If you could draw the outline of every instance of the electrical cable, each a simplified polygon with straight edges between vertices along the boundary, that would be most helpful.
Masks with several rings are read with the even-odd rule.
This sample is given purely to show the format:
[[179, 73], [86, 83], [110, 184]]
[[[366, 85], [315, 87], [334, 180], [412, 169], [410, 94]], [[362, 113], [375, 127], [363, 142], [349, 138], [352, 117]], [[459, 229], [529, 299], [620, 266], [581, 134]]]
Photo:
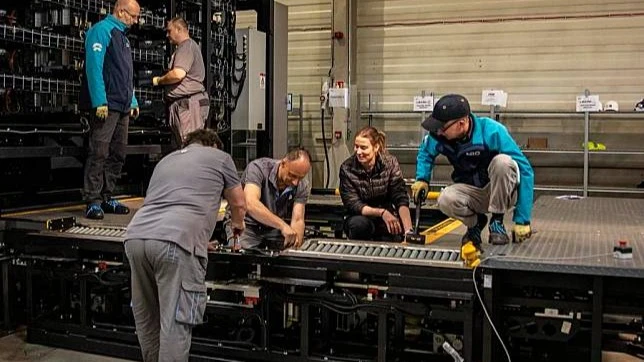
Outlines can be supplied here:
[[321, 109], [321, 128], [323, 144], [325, 159], [326, 170], [327, 174], [326, 177], [325, 188], [329, 189], [330, 175], [330, 164], [327, 146], [325, 130], [324, 123], [325, 125], [325, 117], [324, 102]]
[[15, 61], [17, 51], [15, 50], [16, 49], [12, 50], [8, 56], [8, 66], [11, 73], [16, 73], [15, 67], [16, 59]]
[[5, 98], [4, 107], [5, 111], [9, 114], [15, 114], [20, 112], [22, 108], [15, 91], [13, 88], [6, 88], [4, 94]]
[[476, 281], [476, 271], [481, 264], [488, 260], [497, 259], [525, 260], [538, 261], [555, 261], [578, 260], [590, 259], [607, 256], [612, 256], [614, 253], [606, 253], [600, 254], [586, 256], [576, 257], [543, 258], [524, 257], [503, 255], [492, 255], [481, 260], [479, 264], [472, 269], [472, 280], [477, 297], [480, 304], [487, 319], [503, 349], [508, 362], [512, 362], [511, 356], [496, 327], [491, 318], [483, 300]]
[[415, 316], [426, 316], [426, 309], [422, 313], [409, 310], [383, 300], [375, 300], [367, 304], [363, 303], [361, 304], [353, 303], [353, 298], [346, 296], [351, 300], [352, 304], [350, 305], [344, 305], [334, 302], [324, 300], [320, 300], [316, 297], [312, 297], [290, 294], [288, 299], [296, 301], [302, 301], [325, 307], [339, 314], [351, 314], [358, 310], [373, 309], [398, 312], [406, 315]]

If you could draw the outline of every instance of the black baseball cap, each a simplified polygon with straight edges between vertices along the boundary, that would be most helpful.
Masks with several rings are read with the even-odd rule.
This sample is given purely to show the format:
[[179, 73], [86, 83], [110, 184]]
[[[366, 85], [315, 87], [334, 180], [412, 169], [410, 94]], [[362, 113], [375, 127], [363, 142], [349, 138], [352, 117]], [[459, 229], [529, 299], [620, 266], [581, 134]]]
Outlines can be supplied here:
[[448, 94], [450, 95], [445, 95], [438, 100], [434, 106], [432, 114], [421, 123], [422, 127], [428, 131], [435, 133], [444, 126], [447, 122], [464, 117], [470, 114], [470, 106], [468, 101], [464, 96], [456, 94]]

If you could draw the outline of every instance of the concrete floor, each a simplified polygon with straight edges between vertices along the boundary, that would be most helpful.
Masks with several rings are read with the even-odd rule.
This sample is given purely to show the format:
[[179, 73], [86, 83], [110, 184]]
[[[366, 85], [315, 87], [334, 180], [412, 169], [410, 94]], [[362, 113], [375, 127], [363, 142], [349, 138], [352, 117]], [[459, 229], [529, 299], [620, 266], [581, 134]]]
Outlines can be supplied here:
[[129, 360], [120, 359], [85, 353], [39, 345], [31, 344], [25, 342], [26, 331], [20, 331], [13, 334], [0, 338], [0, 362], [27, 361], [50, 362], [125, 362]]

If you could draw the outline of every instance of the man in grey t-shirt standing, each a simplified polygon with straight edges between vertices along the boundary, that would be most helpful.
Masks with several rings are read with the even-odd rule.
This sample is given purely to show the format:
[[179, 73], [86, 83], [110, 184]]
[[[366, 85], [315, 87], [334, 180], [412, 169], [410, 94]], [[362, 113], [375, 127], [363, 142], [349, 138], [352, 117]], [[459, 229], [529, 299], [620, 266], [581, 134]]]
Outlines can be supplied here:
[[[246, 202], [248, 209], [245, 219], [246, 231], [238, 238], [241, 248], [249, 248], [268, 243], [270, 240], [279, 239], [278, 244], [283, 239], [282, 247], [299, 246], [303, 243], [305, 224], [305, 207], [310, 191], [310, 185], [305, 178], [311, 168], [309, 152], [304, 149], [300, 148], [291, 151], [281, 160], [266, 158], [257, 159], [249, 163], [242, 176], [242, 180]], [[226, 230], [229, 243], [233, 236], [232, 230], [227, 222]], [[285, 222], [289, 217], [290, 223]]]
[[245, 228], [244, 221], [246, 206], [244, 195], [232, 158], [227, 154], [215, 148], [218, 138], [215, 130], [203, 129], [187, 134], [185, 147], [166, 156], [155, 167], [143, 205], [137, 212], [127, 228], [125, 239], [125, 250], [131, 269], [131, 283], [132, 308], [135, 320], [137, 333], [144, 361], [188, 361], [193, 326], [202, 323], [207, 299], [205, 280], [207, 265], [209, 240], [214, 230], [223, 194], [231, 211], [231, 225], [234, 233], [239, 236]]
[[168, 38], [171, 44], [176, 45], [176, 49], [171, 58], [169, 70], [165, 75], [152, 78], [153, 86], [161, 85], [165, 87], [165, 100], [167, 107], [168, 121], [174, 133], [174, 142], [177, 147], [181, 146], [187, 134], [195, 130], [203, 128], [209, 112], [209, 100], [208, 95], [203, 85], [206, 73], [200, 46], [190, 38], [186, 21], [180, 17], [176, 17], [169, 21], [166, 29]]

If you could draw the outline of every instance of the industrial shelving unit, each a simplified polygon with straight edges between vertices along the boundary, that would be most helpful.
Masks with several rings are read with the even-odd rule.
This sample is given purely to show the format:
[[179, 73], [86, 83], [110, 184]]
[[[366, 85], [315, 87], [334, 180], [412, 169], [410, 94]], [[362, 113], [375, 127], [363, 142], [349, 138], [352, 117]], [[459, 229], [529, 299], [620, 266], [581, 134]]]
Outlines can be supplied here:
[[[104, 15], [111, 13], [115, 1], [105, 0], [42, 0], [48, 3], [62, 5], [62, 6], [75, 8], [94, 13]], [[155, 15], [150, 11], [142, 8], [140, 14], [139, 21], [143, 24], [147, 24], [162, 29], [165, 27], [166, 19], [162, 16]]]
[[83, 41], [79, 38], [74, 38], [69, 36], [35, 30], [13, 25], [8, 25], [0, 24], [0, 40], [10, 41], [25, 44], [36, 45], [40, 47], [66, 50], [79, 52], [83, 52]]
[[[0, 18], [0, 96], [4, 100], [0, 106], [0, 132], [3, 136], [0, 142], [2, 177], [0, 199], [4, 207], [22, 206], [78, 198], [78, 185], [82, 180], [82, 166], [85, 155], [83, 143], [89, 128], [86, 115], [78, 107], [85, 48], [85, 31], [113, 10], [115, 0], [43, 0], [35, 2], [10, 2], [1, 6]], [[151, 87], [152, 71], [161, 72], [167, 59], [165, 29], [167, 17], [164, 2], [147, 2], [141, 10], [140, 23], [129, 32], [134, 64], [134, 92], [139, 102], [141, 117], [129, 125], [130, 140], [127, 151], [129, 161], [124, 167], [126, 176], [122, 180], [119, 193], [139, 192], [142, 184], [138, 181], [164, 151], [165, 144], [169, 142], [169, 133], [156, 115], [162, 111], [162, 90]], [[36, 169], [40, 172], [49, 172], [49, 184], [32, 175]]]
[[[589, 173], [592, 168], [590, 158], [594, 158], [613, 155], [624, 156], [637, 156], [644, 155], [644, 150], [630, 149], [589, 150], [588, 135], [591, 122], [595, 121], [616, 120], [644, 120], [644, 112], [604, 112], [590, 113], [522, 110], [512, 111], [497, 111], [489, 110], [472, 110], [473, 114], [485, 115], [505, 124], [509, 124], [513, 121], [527, 119], [578, 120], [584, 124], [579, 133], [584, 137], [581, 142], [575, 143], [579, 148], [572, 147], [540, 148], [521, 148], [526, 155], [550, 154], [559, 155], [579, 155], [584, 156], [583, 165], [583, 175], [584, 181], [581, 186], [570, 186], [539, 184], [535, 186], [535, 190], [544, 191], [580, 193], [585, 196], [589, 193], [606, 194], [644, 194], [644, 189], [623, 187], [594, 187], [589, 184]], [[360, 119], [367, 120], [370, 125], [379, 119], [384, 118], [418, 122], [418, 144], [391, 144], [387, 146], [389, 151], [398, 152], [417, 152], [422, 138], [426, 133], [420, 126], [420, 122], [431, 113], [427, 112], [419, 112], [406, 110], [378, 111], [373, 110], [369, 107], [365, 110], [360, 110]], [[431, 184], [440, 187], [449, 185], [452, 181], [446, 180], [437, 180]], [[371, 99], [368, 104], [372, 104]]]
[[38, 77], [34, 77], [8, 74], [0, 74], [0, 88], [8, 88], [38, 93], [58, 93], [67, 95], [72, 94], [77, 94], [80, 90], [80, 82], [74, 82], [62, 80]]

